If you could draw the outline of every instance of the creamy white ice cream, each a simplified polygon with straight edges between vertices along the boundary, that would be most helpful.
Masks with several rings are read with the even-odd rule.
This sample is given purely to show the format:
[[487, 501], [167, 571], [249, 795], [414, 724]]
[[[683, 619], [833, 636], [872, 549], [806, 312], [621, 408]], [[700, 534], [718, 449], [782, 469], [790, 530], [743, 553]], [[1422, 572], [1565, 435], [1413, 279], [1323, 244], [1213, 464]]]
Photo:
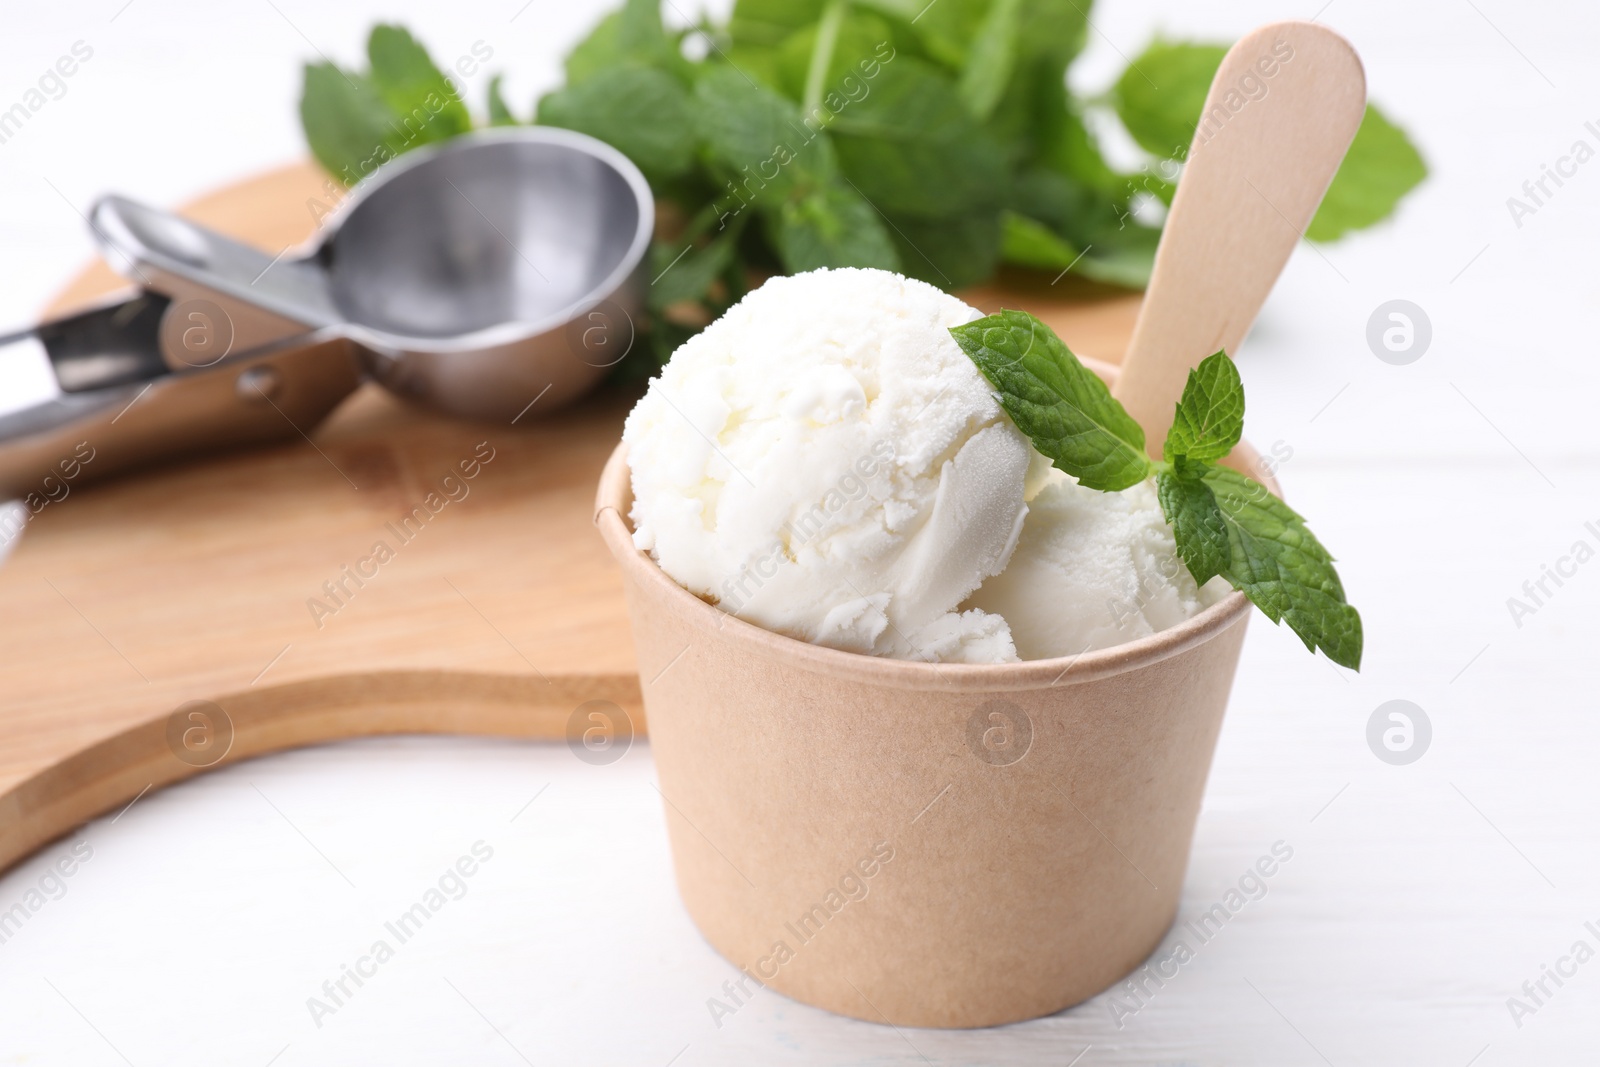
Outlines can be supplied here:
[[677, 582], [730, 613], [775, 631], [848, 651], [950, 662], [1007, 662], [1017, 657], [1006, 621], [979, 610], [955, 611], [982, 581], [1000, 573], [1013, 553], [1025, 517], [1024, 484], [1034, 450], [995, 403], [989, 385], [947, 332], [981, 313], [930, 285], [882, 271], [843, 269], [772, 278], [678, 350], [628, 418], [624, 433], [632, 476], [635, 541]]
[[1121, 644], [1177, 625], [1225, 596], [1231, 587], [1219, 577], [1198, 588], [1179, 556], [1152, 483], [1146, 482], [1115, 494], [1084, 488], [1062, 473], [1053, 471], [1044, 488], [1032, 499], [1019, 544], [1003, 573], [986, 581], [963, 607], [1002, 616], [1009, 624], [1019, 655], [1025, 660], [1074, 655]]
[[624, 433], [632, 476], [634, 539], [678, 583], [730, 613], [777, 632], [848, 651], [942, 662], [990, 663], [1068, 656], [1121, 644], [1178, 624], [1227, 594], [1223, 579], [1198, 588], [1180, 559], [1151, 482], [1116, 494], [1084, 489], [1041, 457], [998, 406], [990, 386], [947, 332], [981, 313], [931, 286], [883, 271], [844, 269], [773, 278], [678, 350], [628, 418]]

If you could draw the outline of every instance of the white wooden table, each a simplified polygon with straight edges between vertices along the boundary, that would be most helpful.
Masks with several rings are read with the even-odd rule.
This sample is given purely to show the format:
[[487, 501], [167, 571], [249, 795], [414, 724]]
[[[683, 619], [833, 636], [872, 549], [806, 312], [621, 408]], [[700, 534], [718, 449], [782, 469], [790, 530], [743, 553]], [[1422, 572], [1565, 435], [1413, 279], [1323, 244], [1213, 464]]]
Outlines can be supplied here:
[[[1600, 453], [1596, 432], [1600, 163], [1585, 164], [1518, 227], [1505, 203], [1580, 139], [1596, 149], [1598, 13], [1589, 5], [1335, 0], [1320, 14], [1363, 50], [1374, 97], [1419, 137], [1435, 175], [1395, 222], [1332, 247], [1298, 252], [1240, 360], [1250, 397], [1249, 436], [1293, 451], [1279, 477], [1333, 550], [1368, 627], [1366, 670], [1354, 677], [1306, 655], [1291, 634], [1254, 624], [1212, 774], [1173, 944], [1277, 841], [1294, 851], [1259, 896], [1143, 997], [1111, 993], [1050, 1019], [983, 1032], [902, 1031], [838, 1018], [764, 992], [717, 1026], [706, 1005], [736, 973], [703, 943], [677, 903], [647, 745], [612, 766], [588, 767], [561, 747], [467, 740], [395, 739], [345, 744], [254, 761], [143, 798], [0, 877], [0, 915], [36, 890], [45, 902], [0, 945], [0, 1063], [297, 1065], [368, 1063], [755, 1064], [1439, 1064], [1453, 1067], [1592, 1062], [1600, 1027], [1600, 960], [1575, 961], [1575, 942], [1600, 952], [1595, 631], [1600, 562], [1584, 562], [1517, 624], [1506, 602], [1583, 540], [1600, 549]], [[108, 186], [167, 203], [301, 151], [291, 106], [307, 45], [350, 60], [373, 17], [408, 20], [445, 58], [487, 40], [521, 101], [555, 79], [560, 53], [598, 12], [592, 5], [510, 0], [354, 4], [98, 0], [10, 12], [0, 51], [11, 97], [80, 38], [95, 56], [0, 154], [0, 312], [22, 322], [89, 252], [78, 209]], [[1310, 17], [1317, 4], [1103, 0], [1084, 79], [1099, 86], [1158, 28], [1225, 38], [1274, 17]], [[493, 852], [428, 924], [380, 964], [361, 962], [375, 939], [473, 846]], [[1364, 341], [1368, 317], [1392, 298], [1417, 303], [1432, 321], [1432, 346], [1409, 366], [1381, 363]], [[1390, 699], [1414, 701], [1432, 724], [1427, 752], [1407, 766], [1382, 762], [1367, 745], [1368, 718]], [[332, 1001], [346, 964], [370, 973]]]

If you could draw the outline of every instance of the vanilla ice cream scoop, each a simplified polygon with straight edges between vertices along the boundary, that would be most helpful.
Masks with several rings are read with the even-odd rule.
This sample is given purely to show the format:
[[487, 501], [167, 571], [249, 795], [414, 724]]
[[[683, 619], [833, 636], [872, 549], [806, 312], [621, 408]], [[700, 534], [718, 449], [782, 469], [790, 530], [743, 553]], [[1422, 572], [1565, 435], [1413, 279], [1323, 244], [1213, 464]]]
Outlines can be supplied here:
[[996, 403], [987, 382], [947, 331], [981, 316], [977, 310], [925, 283], [878, 270], [838, 269], [772, 278], [679, 348], [629, 416], [624, 432], [634, 496], [631, 514], [635, 543], [685, 588], [741, 618], [778, 632], [847, 651], [949, 662], [1007, 662], [1017, 657], [1006, 621], [974, 608], [955, 611], [975, 588], [1007, 567], [1027, 513], [1023, 488], [1034, 450]]
[[1163, 514], [1153, 483], [1145, 482], [1120, 492], [1103, 492], [1082, 487], [1065, 474], [1055, 470], [1032, 501], [1017, 548], [1003, 573], [986, 581], [963, 607], [1004, 616], [1022, 659], [1071, 656], [1128, 642], [1178, 624], [1224, 597], [1231, 588], [1220, 576], [1198, 587], [1176, 551], [1175, 538]]

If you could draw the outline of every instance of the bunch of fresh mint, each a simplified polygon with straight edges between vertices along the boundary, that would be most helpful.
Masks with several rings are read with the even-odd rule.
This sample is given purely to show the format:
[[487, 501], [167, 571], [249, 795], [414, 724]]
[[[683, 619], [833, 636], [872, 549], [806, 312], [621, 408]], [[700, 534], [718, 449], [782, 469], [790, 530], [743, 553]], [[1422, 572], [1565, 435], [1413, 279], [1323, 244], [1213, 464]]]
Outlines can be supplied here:
[[1007, 310], [950, 330], [953, 336], [995, 389], [998, 401], [1038, 451], [1085, 487], [1106, 491], [1124, 490], [1155, 475], [1160, 505], [1173, 530], [1178, 553], [1198, 584], [1220, 574], [1276, 623], [1285, 622], [1312, 651], [1320, 647], [1335, 663], [1358, 670], [1363, 646], [1360, 615], [1347, 602], [1331, 556], [1296, 513], [1260, 483], [1219, 463], [1241, 439], [1245, 402], [1240, 378], [1230, 358], [1223, 351], [1211, 355], [1190, 373], [1159, 461], [1146, 455], [1143, 429], [1045, 323], [1024, 312]]
[[[566, 84], [521, 113], [504, 101], [498, 76], [489, 84], [488, 124], [541, 123], [588, 132], [627, 154], [651, 181], [664, 225], [649, 265], [651, 322], [643, 324], [659, 359], [741, 296], [754, 278], [830, 266], [866, 266], [897, 270], [952, 290], [988, 279], [1003, 262], [1140, 289], [1147, 280], [1159, 229], [1140, 221], [1169, 199], [1224, 47], [1156, 40], [1101, 95], [1080, 98], [1067, 86], [1067, 71], [1086, 41], [1091, 0], [737, 0], [729, 20], [666, 28], [658, 0], [626, 0], [566, 57]], [[313, 154], [334, 176], [351, 185], [396, 154], [467, 131], [474, 122], [455, 84], [402, 27], [378, 26], [371, 32], [367, 73], [320, 63], [307, 66], [300, 114]], [[1402, 132], [1371, 107], [1307, 235], [1329, 240], [1384, 218], [1427, 171]], [[1094, 134], [1113, 114], [1150, 159], [1128, 173], [1108, 164]]]

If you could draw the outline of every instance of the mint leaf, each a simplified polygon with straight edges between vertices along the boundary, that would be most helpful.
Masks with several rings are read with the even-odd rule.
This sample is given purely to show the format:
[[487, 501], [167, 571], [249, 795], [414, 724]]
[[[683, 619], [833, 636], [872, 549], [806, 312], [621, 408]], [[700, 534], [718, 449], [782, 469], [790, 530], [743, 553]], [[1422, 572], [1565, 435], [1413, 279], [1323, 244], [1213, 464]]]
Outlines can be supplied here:
[[1135, 289], [1142, 289], [1148, 284], [1161, 231], [1126, 221], [1121, 227], [1111, 227], [1096, 235], [1087, 248], [1085, 257], [1073, 268], [1073, 272], [1094, 281]]
[[[830, 49], [822, 36], [822, 23], [812, 23], [789, 35], [772, 53], [778, 88], [812, 115], [810, 107], [820, 106], [832, 113], [847, 111], [865, 94], [869, 96], [886, 57], [893, 63], [898, 57], [892, 42], [896, 36], [894, 28], [882, 17], [846, 5], [841, 16], [836, 14]], [[805, 94], [812, 75], [812, 64], [819, 59], [819, 52], [826, 53], [827, 65], [820, 72], [820, 81], [815, 87], [818, 98], [807, 107]]]
[[1026, 54], [1048, 58], [1055, 69], [1063, 71], [1069, 61], [1079, 53], [1087, 42], [1090, 12], [1093, 6], [1091, 0], [1070, 0], [1066, 3], [1056, 0], [1024, 0], [1020, 21], [1025, 30], [1021, 38], [1021, 47]]
[[826, 0], [736, 0], [727, 27], [734, 43], [775, 47], [796, 31], [812, 26], [820, 19]]
[[1013, 181], [1011, 211], [1043, 224], [1077, 250], [1087, 242], [1092, 243], [1113, 209], [1112, 198], [1102, 190], [1094, 187], [1084, 180], [1043, 165], [1029, 167], [1018, 172]]
[[962, 214], [947, 220], [911, 215], [888, 214], [887, 218], [904, 273], [947, 290], [956, 290], [985, 281], [992, 277], [999, 259], [1001, 240], [1000, 213], [994, 211]]
[[891, 236], [876, 211], [850, 187], [841, 183], [831, 183], [811, 190], [803, 196], [785, 201], [779, 210], [774, 236], [785, 270], [794, 273], [825, 267], [851, 266], [899, 270], [900, 259]]
[[[1041, 162], [1074, 181], [1115, 199], [1111, 203], [1118, 204], [1129, 192], [1128, 178], [1114, 171], [1105, 158], [1096, 138], [1086, 125], [1078, 102], [1062, 96], [1055, 91], [1060, 78], [1050, 76], [1051, 69], [1047, 60], [1038, 65], [1034, 76], [1037, 82], [1031, 91], [1031, 110], [1035, 116], [1033, 132]], [[1103, 219], [1107, 213], [1103, 208], [1094, 215]]]
[[520, 124], [503, 98], [502, 87], [503, 75], [497, 73], [491, 77], [487, 91], [487, 110], [491, 126], [510, 126]]
[[[750, 84], [739, 71], [721, 65], [704, 71], [695, 88], [694, 124], [712, 160], [728, 173], [724, 182], [718, 182], [716, 198], [736, 207], [740, 201], [726, 191], [728, 180], [744, 196], [765, 204], [775, 204], [786, 198], [798, 185], [831, 180], [838, 167], [828, 135], [808, 128], [801, 120], [798, 106], [770, 88]], [[663, 131], [682, 137], [682, 130]]]
[[686, 80], [691, 73], [691, 65], [682, 55], [676, 37], [665, 30], [660, 13], [660, 0], [625, 0], [622, 7], [603, 18], [589, 35], [576, 46], [564, 62], [568, 86], [576, 85], [615, 66], [627, 64], [649, 66]]
[[365, 76], [344, 72], [329, 62], [305, 65], [300, 111], [303, 130], [313, 155], [324, 168], [347, 186], [356, 184], [393, 153], [387, 148], [397, 117]]
[[653, 280], [646, 295], [652, 310], [659, 311], [675, 303], [702, 300], [713, 283], [728, 267], [732, 260], [738, 236], [743, 228], [742, 221], [737, 221], [706, 245], [685, 251], [682, 244], [657, 242], [651, 248], [651, 273]]
[[930, 64], [903, 54], [882, 67], [867, 96], [841, 111], [829, 126], [842, 170], [869, 201], [886, 214], [930, 217], [952, 224], [971, 212], [995, 213], [1004, 201], [1009, 176], [1000, 150], [971, 116], [951, 80]]
[[1038, 450], [1087, 488], [1118, 491], [1139, 483], [1151, 474], [1151, 463], [1144, 453], [1144, 431], [1111, 395], [1104, 382], [1082, 365], [1046, 324], [1024, 312], [1007, 310], [952, 329], [951, 334], [997, 391], [999, 403]]
[[470, 114], [454, 86], [436, 66], [426, 51], [404, 27], [380, 24], [372, 29], [368, 43], [371, 82], [399, 119], [399, 126], [389, 144], [398, 151], [449, 138], [472, 129]]
[[1019, 24], [1021, 0], [994, 0], [975, 32], [958, 85], [958, 90], [969, 111], [978, 119], [987, 118], [994, 110], [1011, 79], [1020, 49], [1021, 28]]
[[1347, 602], [1330, 554], [1311, 533], [1300, 516], [1260, 484], [1231, 469], [1213, 466], [1205, 470], [1201, 480], [1213, 495], [1227, 531], [1229, 546], [1228, 565], [1221, 573], [1275, 622], [1285, 622], [1311, 650], [1322, 649], [1335, 663], [1359, 670], [1363, 642], [1360, 615]]
[[1212, 82], [1227, 50], [1226, 46], [1172, 41], [1157, 37], [1131, 62], [1110, 91], [1116, 113], [1139, 146], [1160, 159], [1185, 159]]
[[[967, 56], [990, 5], [989, 0], [941, 0], [930, 5], [924, 0], [903, 0], [901, 14], [912, 26], [930, 57], [952, 70], [959, 70], [965, 65]], [[885, 6], [878, 3], [880, 10]]]
[[1224, 517], [1212, 491], [1197, 474], [1164, 469], [1157, 476], [1158, 498], [1165, 516], [1173, 529], [1177, 550], [1197, 584], [1202, 584], [1218, 574], [1226, 573], [1230, 560], [1230, 540]]
[[1006, 262], [1047, 270], [1064, 271], [1081, 257], [1081, 252], [1057, 234], [1044, 223], [1013, 211], [1004, 211], [1002, 215], [1002, 256]]
[[1220, 573], [1275, 622], [1286, 622], [1310, 649], [1321, 648], [1335, 662], [1358, 670], [1363, 643], [1358, 612], [1347, 604], [1331, 556], [1306, 527], [1303, 519], [1262, 485], [1237, 472], [1216, 465], [1240, 440], [1246, 403], [1237, 369], [1223, 351], [1206, 358], [1190, 373], [1163, 450], [1169, 466], [1158, 474], [1158, 498], [1173, 530], [1178, 553], [1198, 583]]
[[[864, 0], [868, 5], [905, 20], [920, 38], [930, 57], [953, 70], [962, 70], [972, 64], [987, 20], [992, 14], [996, 0], [940, 0], [932, 5], [925, 0]], [[1088, 0], [1023, 0], [1018, 15], [1020, 52], [1027, 56], [1049, 56], [1058, 74], [1064, 73], [1065, 64], [1083, 47], [1091, 4]]]
[[1420, 154], [1401, 129], [1392, 123], [1373, 105], [1369, 104], [1354, 139], [1305, 235], [1318, 242], [1335, 240], [1350, 231], [1370, 226], [1391, 214], [1400, 199], [1427, 176], [1428, 170]]
[[652, 67], [628, 65], [608, 68], [581, 82], [551, 93], [539, 100], [536, 122], [584, 132], [610, 144], [628, 156], [653, 181], [669, 180], [688, 172], [693, 162], [694, 142], [683, 133], [690, 123], [690, 104], [687, 90], [673, 76]]
[[1242, 434], [1244, 410], [1244, 394], [1237, 368], [1224, 352], [1220, 351], [1208, 357], [1190, 371], [1164, 446], [1164, 457], [1169, 461], [1177, 457], [1203, 461], [1217, 460], [1226, 456], [1239, 441]]

